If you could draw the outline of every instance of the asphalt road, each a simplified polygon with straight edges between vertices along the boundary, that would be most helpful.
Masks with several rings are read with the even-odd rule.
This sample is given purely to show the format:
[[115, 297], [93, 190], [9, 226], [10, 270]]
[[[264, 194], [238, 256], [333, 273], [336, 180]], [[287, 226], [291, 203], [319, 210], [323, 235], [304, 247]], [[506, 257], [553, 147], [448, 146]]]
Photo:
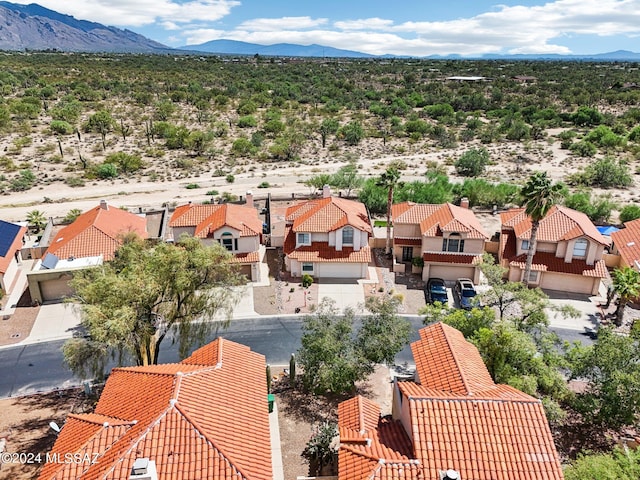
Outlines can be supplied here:
[[[81, 379], [74, 377], [63, 363], [61, 348], [65, 341], [53, 341], [0, 350], [0, 364], [2, 368], [0, 375], [0, 398], [18, 396], [61, 388], [65, 388], [82, 384]], [[225, 338], [249, 346], [252, 350], [265, 355], [267, 362], [273, 365], [288, 365], [290, 355], [298, 350], [302, 334], [300, 317], [262, 317], [257, 319], [234, 320], [228, 328], [219, 334]], [[160, 364], [179, 361], [176, 345], [168, 338], [162, 344], [159, 359]], [[553, 329], [564, 339], [570, 342], [577, 341], [591, 343], [591, 339], [579, 331], [563, 329]], [[414, 362], [408, 345], [395, 357], [398, 364]], [[409, 318], [414, 328], [412, 342], [418, 339], [418, 331], [422, 326], [421, 317], [415, 316]]]

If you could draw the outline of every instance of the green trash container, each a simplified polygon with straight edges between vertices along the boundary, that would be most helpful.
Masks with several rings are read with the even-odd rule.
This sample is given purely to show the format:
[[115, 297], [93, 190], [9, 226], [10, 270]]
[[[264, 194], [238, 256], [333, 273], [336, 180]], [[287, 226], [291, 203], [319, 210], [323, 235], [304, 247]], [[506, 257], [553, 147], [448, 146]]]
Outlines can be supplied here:
[[275, 399], [275, 395], [273, 394], [268, 394], [268, 409], [269, 413], [272, 413], [273, 411]]

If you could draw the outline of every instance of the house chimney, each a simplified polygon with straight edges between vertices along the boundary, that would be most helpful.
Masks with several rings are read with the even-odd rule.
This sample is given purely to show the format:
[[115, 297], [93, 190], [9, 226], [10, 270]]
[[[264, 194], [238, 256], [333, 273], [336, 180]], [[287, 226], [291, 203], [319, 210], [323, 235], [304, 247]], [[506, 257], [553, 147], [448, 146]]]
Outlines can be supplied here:
[[246, 192], [246, 206], [249, 207], [253, 207], [254, 205], [253, 198], [253, 194], [251, 190], [250, 190]]
[[468, 209], [469, 207], [469, 200], [467, 197], [463, 197], [460, 201], [460, 207], [463, 208]]
[[108, 210], [108, 208], [107, 201], [103, 199], [103, 200], [100, 201], [100, 208], [105, 209], [103, 210]]
[[331, 196], [331, 189], [329, 185], [325, 184], [323, 187], [323, 198], [330, 198]]
[[156, 468], [155, 461], [150, 460], [147, 458], [137, 458], [134, 462], [129, 479], [130, 480], [158, 480], [157, 470]]

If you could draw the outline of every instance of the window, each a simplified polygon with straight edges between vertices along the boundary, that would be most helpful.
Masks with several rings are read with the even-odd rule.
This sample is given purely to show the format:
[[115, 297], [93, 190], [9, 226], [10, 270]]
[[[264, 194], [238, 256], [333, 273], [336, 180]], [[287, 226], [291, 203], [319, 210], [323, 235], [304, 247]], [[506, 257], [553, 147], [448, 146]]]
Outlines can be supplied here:
[[453, 233], [447, 238], [443, 238], [443, 246], [442, 251], [449, 252], [464, 252], [464, 240], [459, 237], [461, 236], [457, 233]]
[[297, 233], [297, 244], [300, 245], [310, 245], [311, 243], [310, 238], [310, 234], [308, 233]]
[[302, 272], [305, 273], [312, 273], [314, 269], [313, 263], [302, 263]]
[[573, 257], [586, 257], [588, 242], [586, 239], [579, 239], [574, 243], [573, 252]]
[[538, 281], [539, 272], [537, 271], [532, 271], [534, 270], [530, 271], [529, 276], [528, 282], [531, 283], [537, 283]]
[[352, 227], [344, 227], [342, 230], [342, 244], [345, 245], [353, 245], [354, 237], [354, 231]]
[[521, 245], [521, 249], [524, 250], [529, 250], [530, 248], [530, 244], [529, 240], [522, 240]]
[[222, 246], [226, 248], [227, 250], [232, 251], [234, 250], [234, 240], [232, 234], [228, 232], [226, 232], [222, 234], [221, 238], [221, 242]]

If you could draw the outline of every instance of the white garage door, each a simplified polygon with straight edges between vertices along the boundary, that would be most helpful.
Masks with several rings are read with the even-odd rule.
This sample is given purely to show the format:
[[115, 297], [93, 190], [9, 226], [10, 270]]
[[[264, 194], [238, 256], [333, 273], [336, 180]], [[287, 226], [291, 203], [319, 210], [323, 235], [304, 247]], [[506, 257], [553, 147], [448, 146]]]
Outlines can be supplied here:
[[70, 296], [73, 292], [69, 285], [70, 276], [65, 276], [59, 279], [44, 281], [40, 283], [40, 288], [43, 300], [43, 302], [52, 301], [61, 301], [65, 296]]
[[542, 276], [540, 287], [544, 289], [554, 290], [577, 293], [587, 294], [591, 294], [594, 283], [594, 278], [577, 275], [566, 275], [548, 272], [544, 272]]
[[468, 267], [445, 265], [431, 265], [428, 274], [430, 278], [441, 278], [448, 282], [454, 282], [459, 278], [468, 278], [474, 280], [475, 267]]
[[362, 278], [363, 264], [357, 263], [317, 263], [313, 266], [315, 267], [314, 276], [318, 278]]

